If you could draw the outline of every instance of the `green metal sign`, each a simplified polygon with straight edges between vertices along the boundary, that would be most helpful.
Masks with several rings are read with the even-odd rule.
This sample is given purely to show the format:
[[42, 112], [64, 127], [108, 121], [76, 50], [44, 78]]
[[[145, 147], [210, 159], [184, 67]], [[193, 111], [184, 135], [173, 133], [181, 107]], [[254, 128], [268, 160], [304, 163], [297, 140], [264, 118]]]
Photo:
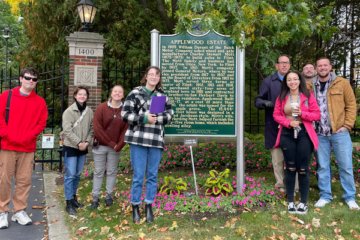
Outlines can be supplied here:
[[188, 32], [186, 35], [160, 35], [159, 64], [162, 71], [162, 78], [165, 91], [173, 104], [175, 114], [172, 123], [165, 126], [165, 132], [167, 136], [236, 136], [236, 81], [238, 74], [236, 69], [238, 57], [237, 57], [238, 50], [229, 37], [208, 31], [208, 32], [202, 35], [194, 35]]

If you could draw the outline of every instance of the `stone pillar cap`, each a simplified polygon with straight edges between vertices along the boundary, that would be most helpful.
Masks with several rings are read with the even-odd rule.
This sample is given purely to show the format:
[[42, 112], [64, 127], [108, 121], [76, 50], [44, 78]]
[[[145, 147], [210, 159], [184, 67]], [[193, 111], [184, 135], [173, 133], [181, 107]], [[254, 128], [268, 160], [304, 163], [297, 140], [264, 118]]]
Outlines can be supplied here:
[[69, 42], [70, 41], [92, 42], [101, 43], [106, 43], [107, 39], [104, 39], [104, 37], [98, 33], [88, 32], [73, 32], [75, 33], [71, 33], [70, 36], [66, 36], [66, 40]]

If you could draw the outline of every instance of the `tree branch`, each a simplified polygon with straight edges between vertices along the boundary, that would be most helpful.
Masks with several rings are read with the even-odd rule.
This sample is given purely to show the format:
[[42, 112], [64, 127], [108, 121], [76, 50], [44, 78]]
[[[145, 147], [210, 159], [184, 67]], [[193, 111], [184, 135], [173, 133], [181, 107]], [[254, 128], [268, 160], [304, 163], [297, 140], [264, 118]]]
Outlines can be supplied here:
[[174, 26], [171, 21], [167, 15], [167, 13], [165, 9], [165, 4], [164, 0], [156, 0], [157, 2], [158, 11], [159, 11], [161, 16], [165, 22], [166, 26], [170, 33], [174, 33]]

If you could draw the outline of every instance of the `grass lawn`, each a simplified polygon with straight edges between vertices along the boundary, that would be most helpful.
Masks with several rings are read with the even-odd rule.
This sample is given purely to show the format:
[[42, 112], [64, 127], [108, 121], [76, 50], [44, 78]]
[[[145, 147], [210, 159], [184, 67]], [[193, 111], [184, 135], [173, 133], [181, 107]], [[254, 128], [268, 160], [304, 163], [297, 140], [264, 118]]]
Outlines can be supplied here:
[[[255, 206], [251, 208], [236, 207], [232, 213], [220, 207], [217, 212], [189, 212], [185, 214], [175, 211], [165, 211], [162, 206], [155, 220], [152, 224], [143, 223], [138, 225], [132, 224], [132, 212], [128, 211], [130, 206], [124, 206], [123, 199], [128, 197], [123, 193], [130, 190], [132, 174], [119, 175], [116, 187], [120, 195], [120, 199], [114, 199], [114, 204], [109, 208], [104, 207], [104, 198], [101, 198], [101, 205], [99, 210], [94, 210], [90, 208], [91, 201], [92, 179], [86, 179], [81, 182], [78, 197], [86, 207], [78, 211], [75, 219], [65, 214], [71, 237], [75, 239], [140, 239], [360, 239], [360, 215], [360, 211], [349, 210], [347, 204], [343, 202], [341, 196], [343, 192], [339, 180], [333, 179], [332, 188], [334, 200], [323, 208], [316, 210], [313, 206], [319, 195], [316, 178], [311, 176], [309, 203], [309, 212], [305, 215], [289, 215], [285, 208], [286, 203], [282, 197], [275, 203], [265, 203], [261, 206]], [[166, 176], [181, 177], [188, 176], [191, 170], [183, 171], [159, 172], [159, 179]], [[252, 173], [252, 178], [264, 177], [270, 185], [274, 185], [275, 181], [272, 172]], [[63, 186], [59, 186], [57, 195], [65, 213], [65, 203]], [[360, 191], [357, 183], [356, 200], [359, 204]], [[208, 173], [199, 169], [199, 173], [207, 174]], [[236, 174], [232, 171], [230, 177]], [[296, 199], [301, 197], [299, 192]], [[191, 201], [191, 197], [185, 200]]]

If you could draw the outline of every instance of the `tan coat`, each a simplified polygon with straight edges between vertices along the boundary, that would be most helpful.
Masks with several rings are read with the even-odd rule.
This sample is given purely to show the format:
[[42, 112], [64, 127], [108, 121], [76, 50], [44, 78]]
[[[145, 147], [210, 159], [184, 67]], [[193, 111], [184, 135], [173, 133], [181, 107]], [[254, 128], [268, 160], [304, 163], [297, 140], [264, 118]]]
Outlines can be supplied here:
[[79, 119], [81, 115], [75, 101], [71, 106], [66, 109], [63, 114], [63, 120], [62, 124], [63, 128], [63, 131], [65, 135], [64, 145], [70, 147], [78, 149], [78, 144], [81, 142], [89, 142], [89, 144], [92, 144], [92, 140], [94, 132], [93, 129], [93, 118], [94, 114], [92, 109], [88, 108], [87, 112], [80, 123], [73, 129], [72, 129], [75, 122]]
[[[331, 122], [332, 132], [334, 133], [342, 127], [346, 127], [350, 131], [354, 125], [356, 118], [356, 101], [353, 90], [349, 82], [345, 79], [341, 77], [337, 77], [333, 72], [331, 74], [332, 79], [335, 79], [329, 87], [327, 94], [328, 114], [330, 118]], [[307, 83], [307, 88], [314, 92], [315, 97], [318, 97], [315, 88], [315, 84], [318, 77], [316, 76], [312, 81]]]

